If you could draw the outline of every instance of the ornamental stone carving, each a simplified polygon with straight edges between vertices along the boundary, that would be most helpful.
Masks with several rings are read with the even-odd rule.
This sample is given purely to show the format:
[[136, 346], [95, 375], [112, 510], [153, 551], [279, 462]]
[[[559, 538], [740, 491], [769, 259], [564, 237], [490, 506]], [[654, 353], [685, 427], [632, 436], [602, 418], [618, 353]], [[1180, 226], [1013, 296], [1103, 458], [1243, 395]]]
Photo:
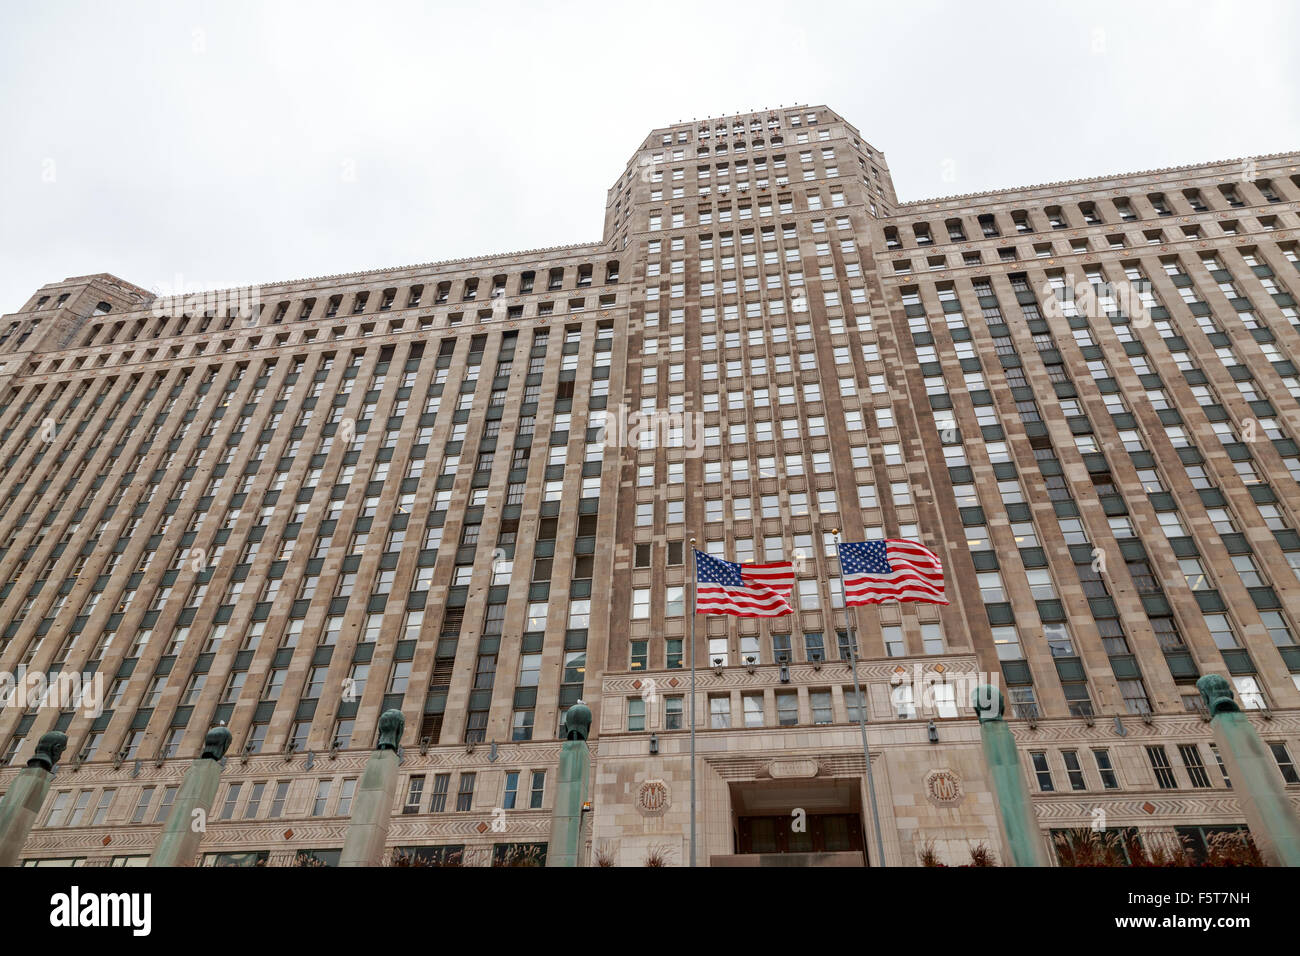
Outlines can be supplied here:
[[791, 779], [808, 778], [817, 776], [821, 769], [819, 763], [816, 759], [809, 758], [805, 759], [793, 759], [773, 760], [767, 766], [767, 775], [774, 779]]
[[671, 793], [665, 782], [661, 780], [650, 780], [641, 784], [636, 796], [636, 809], [644, 816], [659, 816], [666, 812], [671, 805]]
[[959, 805], [964, 797], [964, 792], [959, 775], [953, 770], [945, 768], [931, 770], [924, 779], [924, 791], [927, 799], [931, 804], [941, 807], [951, 807]]

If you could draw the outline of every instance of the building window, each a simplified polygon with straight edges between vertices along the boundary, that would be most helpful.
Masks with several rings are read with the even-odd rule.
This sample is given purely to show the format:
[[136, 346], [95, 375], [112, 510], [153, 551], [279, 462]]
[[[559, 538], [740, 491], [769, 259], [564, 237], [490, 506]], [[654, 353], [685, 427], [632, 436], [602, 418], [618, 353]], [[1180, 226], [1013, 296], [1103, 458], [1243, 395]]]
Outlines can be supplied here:
[[1214, 756], [1221, 775], [1223, 779], [1225, 788], [1232, 789], [1232, 784], [1226, 766], [1216, 744], [1212, 741], [1209, 746]]
[[259, 810], [266, 785], [265, 782], [253, 782], [249, 797], [245, 807], [243, 819], [255, 819]]
[[669, 669], [679, 669], [683, 667], [683, 641], [680, 639], [669, 639], [665, 641], [666, 652], [665, 666]]
[[1198, 746], [1194, 744], [1179, 744], [1178, 748], [1180, 756], [1193, 788], [1208, 788], [1212, 785], [1203, 763]]
[[796, 692], [780, 692], [776, 694], [778, 725], [783, 726], [793, 726], [798, 724], [798, 698]]
[[143, 823], [156, 790], [155, 786], [146, 786], [142, 790], [131, 819], [131, 823]]
[[67, 809], [67, 805], [71, 791], [64, 791], [57, 794], [53, 802], [44, 826], [51, 827], [62, 826], [64, 821]]
[[328, 779], [318, 780], [318, 785], [313, 805], [312, 816], [321, 816], [325, 815], [332, 786], [332, 780]]
[[445, 812], [449, 787], [450, 773], [436, 774], [433, 781], [431, 797], [430, 812]]
[[1291, 756], [1284, 742], [1269, 742], [1270, 749], [1286, 784], [1300, 784], [1300, 779]]
[[219, 817], [220, 820], [232, 820], [242, 786], [241, 782], [230, 783], [227, 789], [225, 801], [223, 803]]
[[470, 710], [467, 715], [465, 738], [465, 743], [476, 743], [483, 742], [486, 738], [486, 732], [489, 710]]
[[1142, 681], [1137, 679], [1130, 679], [1117, 681], [1127, 709], [1130, 714], [1143, 714], [1151, 712], [1150, 704]]
[[276, 819], [282, 816], [289, 789], [289, 781], [278, 781], [273, 796], [272, 804], [268, 813], [268, 817], [272, 819]]
[[813, 721], [814, 724], [829, 724], [833, 722], [832, 698], [830, 691], [812, 691], [809, 695]]
[[420, 812], [423, 794], [425, 779], [423, 775], [415, 775], [410, 778], [408, 785], [408, 790], [403, 808], [403, 814], [412, 814]]
[[1078, 756], [1077, 751], [1069, 750], [1061, 752], [1067, 772], [1067, 776], [1072, 790], [1079, 791], [1088, 789], [1087, 787]]
[[899, 684], [891, 689], [890, 695], [896, 716], [900, 719], [914, 719], [916, 715], [914, 688], [911, 684]]
[[714, 729], [724, 729], [730, 727], [730, 698], [725, 696], [709, 697], [710, 727]]
[[514, 710], [512, 717], [512, 740], [518, 741], [531, 740], [535, 718], [535, 711], [531, 709]]
[[1102, 749], [1097, 749], [1092, 751], [1095, 763], [1103, 784], [1104, 789], [1119, 789], [1117, 777], [1110, 758], [1108, 750]]
[[1167, 754], [1163, 745], [1150, 745], [1146, 747], [1146, 751], [1160, 789], [1177, 789], [1177, 782]]
[[1234, 686], [1241, 701], [1242, 710], [1259, 710], [1266, 709], [1267, 704], [1254, 676], [1233, 677]]
[[683, 697], [666, 697], [665, 702], [665, 721], [664, 726], [665, 730], [681, 730], [683, 725]]
[[1045, 752], [1030, 752], [1031, 759], [1039, 790], [1043, 792], [1054, 792], [1054, 787], [1050, 770]]
[[644, 698], [628, 698], [628, 732], [645, 730], [646, 703]]
[[351, 812], [352, 799], [355, 792], [355, 787], [357, 782], [356, 778], [343, 779], [338, 805], [335, 812], [335, 816], [350, 816]]
[[848, 718], [851, 722], [860, 724], [864, 716], [862, 709], [862, 701], [865, 696], [864, 692], [860, 690], [855, 692], [852, 688], [844, 689], [844, 698]]
[[462, 773], [460, 776], [456, 807], [456, 811], [466, 811], [471, 810], [476, 777], [476, 773]]

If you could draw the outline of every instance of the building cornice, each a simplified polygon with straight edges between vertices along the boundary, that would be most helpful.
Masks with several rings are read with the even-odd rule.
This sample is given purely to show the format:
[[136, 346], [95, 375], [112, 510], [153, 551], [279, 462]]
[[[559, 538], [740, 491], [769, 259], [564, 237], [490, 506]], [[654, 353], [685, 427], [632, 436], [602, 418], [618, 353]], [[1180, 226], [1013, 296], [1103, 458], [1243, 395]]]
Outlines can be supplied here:
[[[1279, 152], [1257, 156], [1248, 156], [1129, 172], [1106, 174], [1099, 176], [1008, 187], [992, 190], [935, 197], [899, 203], [895, 207], [895, 216], [931, 204], [978, 200], [997, 201], [1015, 194], [1038, 190], [1059, 190], [1063, 188], [1089, 186], [1101, 188], [1119, 188], [1119, 181], [1135, 179], [1140, 177], [1167, 176], [1194, 170], [1211, 170], [1228, 166], [1238, 166], [1251, 161], [1258, 162], [1290, 158], [1300, 161], [1300, 155], [1295, 152]], [[1103, 186], [1113, 182], [1117, 186]]]

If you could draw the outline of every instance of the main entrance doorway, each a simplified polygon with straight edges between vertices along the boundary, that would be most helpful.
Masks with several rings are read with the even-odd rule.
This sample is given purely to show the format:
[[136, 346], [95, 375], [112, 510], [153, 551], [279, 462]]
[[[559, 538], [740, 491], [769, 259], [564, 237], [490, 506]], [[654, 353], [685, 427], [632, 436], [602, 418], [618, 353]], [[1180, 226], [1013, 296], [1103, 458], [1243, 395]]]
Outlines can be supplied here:
[[748, 866], [807, 866], [838, 865], [861, 866], [866, 861], [860, 780], [855, 777], [734, 781], [729, 786], [732, 815], [733, 857], [713, 857], [713, 865]]
[[737, 852], [741, 854], [860, 852], [864, 849], [860, 817], [852, 814], [815, 814], [807, 816], [802, 827], [796, 826], [792, 818], [768, 816], [742, 817], [737, 820]]

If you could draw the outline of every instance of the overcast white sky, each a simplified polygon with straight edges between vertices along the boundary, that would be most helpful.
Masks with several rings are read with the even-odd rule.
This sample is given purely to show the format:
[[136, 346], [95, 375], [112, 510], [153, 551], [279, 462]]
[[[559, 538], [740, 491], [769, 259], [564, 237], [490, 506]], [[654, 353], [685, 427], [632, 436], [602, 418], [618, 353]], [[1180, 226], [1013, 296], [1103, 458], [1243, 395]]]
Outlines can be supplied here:
[[792, 103], [826, 103], [886, 153], [902, 201], [1300, 148], [1300, 7], [1291, 2], [857, 2], [451, 3], [337, 3], [147, 2], [79, 3], [6, 1], [0, 17], [0, 313], [16, 309], [39, 285], [74, 275], [108, 271], [146, 288], [216, 287], [274, 281], [600, 239], [605, 191], [649, 129], [683, 120]]

